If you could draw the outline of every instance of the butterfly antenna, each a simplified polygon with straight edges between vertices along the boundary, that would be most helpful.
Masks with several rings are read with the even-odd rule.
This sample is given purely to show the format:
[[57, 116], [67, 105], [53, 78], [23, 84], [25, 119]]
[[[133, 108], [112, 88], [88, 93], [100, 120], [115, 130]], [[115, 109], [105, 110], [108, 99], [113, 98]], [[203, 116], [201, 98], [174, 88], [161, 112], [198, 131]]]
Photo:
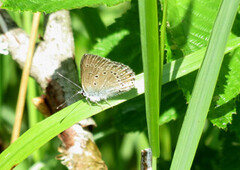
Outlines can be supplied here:
[[60, 76], [74, 85], [78, 88], [82, 90], [82, 88], [77, 84], [72, 81], [64, 76], [58, 72], [56, 73]]
[[81, 93], [81, 91], [79, 91], [73, 95], [64, 102], [57, 107], [57, 109], [58, 109], [65, 104], [70, 100], [76, 96], [77, 95]]

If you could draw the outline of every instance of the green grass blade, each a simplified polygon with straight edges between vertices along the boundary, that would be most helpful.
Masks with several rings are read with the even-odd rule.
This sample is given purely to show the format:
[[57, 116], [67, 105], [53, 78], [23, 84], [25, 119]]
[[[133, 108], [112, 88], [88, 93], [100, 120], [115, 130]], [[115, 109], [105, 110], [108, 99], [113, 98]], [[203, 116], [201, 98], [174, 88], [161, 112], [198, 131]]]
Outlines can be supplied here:
[[[2, 107], [3, 103], [2, 105], [3, 91], [3, 75], [4, 77], [3, 70], [4, 70], [3, 67], [3, 57], [1, 53], [0, 55], [0, 113], [2, 113]], [[0, 122], [1, 122], [2, 116], [1, 114], [0, 118]]]
[[[190, 73], [198, 69], [200, 66], [202, 62], [206, 49], [207, 48], [203, 48], [191, 54], [181, 58], [177, 60], [171, 61], [173, 62], [168, 63], [163, 66], [163, 84], [172, 81]], [[228, 41], [225, 51], [225, 55], [226, 54], [240, 46], [240, 38], [235, 38]]]
[[[37, 97], [37, 85], [34, 79], [30, 77], [29, 77], [27, 93], [27, 100], [28, 116], [28, 120], [29, 126], [30, 128], [34, 126], [35, 124], [41, 120], [41, 115], [37, 110], [35, 106], [33, 104], [32, 99], [35, 97]], [[40, 151], [35, 151], [33, 154], [33, 160], [36, 162], [41, 160], [41, 155]]]
[[[163, 65], [164, 57], [165, 46], [166, 30], [167, 24], [166, 26], [167, 22], [167, 0], [163, 0], [163, 17], [161, 26], [160, 37], [160, 52], [161, 60], [160, 64]], [[161, 73], [160, 74], [161, 76]]]
[[140, 26], [141, 34], [141, 44], [142, 48], [143, 68], [144, 72], [145, 92], [146, 114], [147, 120], [149, 139], [153, 157], [159, 157], [160, 154], [159, 135], [158, 121], [159, 117], [159, 88], [160, 84], [159, 83], [159, 72], [160, 68], [159, 59], [159, 38], [158, 21], [157, 4], [157, 0], [140, 0], [139, 3]]
[[190, 169], [200, 138], [204, 126], [208, 111], [212, 98], [214, 90], [217, 80], [221, 65], [224, 55], [224, 51], [227, 41], [237, 10], [239, 4], [239, 0], [227, 1], [229, 0], [223, 0], [217, 17], [214, 25], [212, 33], [206, 53], [203, 63], [199, 71], [194, 87], [192, 95], [183, 124], [179, 137], [176, 149], [171, 167], [172, 170], [185, 170]]

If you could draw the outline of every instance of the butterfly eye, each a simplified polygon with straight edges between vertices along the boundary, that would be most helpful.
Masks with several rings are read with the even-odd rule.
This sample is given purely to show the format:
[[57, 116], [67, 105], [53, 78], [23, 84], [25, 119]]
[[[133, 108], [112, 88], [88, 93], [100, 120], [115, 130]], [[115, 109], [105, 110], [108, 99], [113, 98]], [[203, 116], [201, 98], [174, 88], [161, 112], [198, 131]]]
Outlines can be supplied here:
[[99, 76], [97, 75], [95, 75], [96, 80]]
[[105, 72], [104, 70], [103, 75], [106, 75], [106, 71]]
[[120, 82], [122, 80], [119, 79], [116, 81]]
[[114, 75], [118, 74], [116, 73], [115, 71]]
[[111, 75], [113, 72], [114, 71], [110, 71]]
[[89, 64], [86, 64], [86, 67], [89, 67]]
[[119, 78], [119, 76], [116, 76], [116, 78]]
[[98, 84], [94, 82], [93, 85], [96, 86]]

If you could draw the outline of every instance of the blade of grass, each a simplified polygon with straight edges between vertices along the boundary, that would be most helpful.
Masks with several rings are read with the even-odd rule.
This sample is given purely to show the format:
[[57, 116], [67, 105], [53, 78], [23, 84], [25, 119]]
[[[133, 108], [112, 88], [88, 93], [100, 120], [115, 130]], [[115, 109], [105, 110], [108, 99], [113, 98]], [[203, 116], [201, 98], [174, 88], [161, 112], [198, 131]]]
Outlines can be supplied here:
[[[191, 54], [181, 58], [177, 60], [171, 61], [173, 62], [168, 63], [163, 66], [163, 84], [165, 84], [165, 82], [169, 82], [179, 78], [192, 72], [198, 69], [200, 66], [202, 62], [204, 54], [205, 54], [206, 48], [203, 48]], [[240, 46], [239, 42], [240, 38], [235, 38], [228, 41], [227, 46], [225, 50], [225, 54], [226, 54]]]
[[160, 134], [161, 145], [162, 149], [162, 153], [161, 157], [165, 160], [166, 160], [170, 161], [172, 157], [172, 141], [170, 129], [168, 125], [169, 124], [164, 124], [160, 126], [159, 127], [161, 133]]
[[[160, 34], [160, 62], [159, 81], [160, 86], [159, 91], [159, 97], [160, 97], [159, 101], [161, 104], [161, 92], [162, 86], [161, 88], [163, 76], [163, 71], [164, 55], [165, 41], [166, 35], [165, 37], [166, 33], [166, 29], [167, 13], [167, 0], [163, 0], [161, 5], [163, 8], [163, 15], [161, 27]], [[163, 139], [161, 137], [162, 130], [161, 132], [159, 127], [160, 135], [160, 140], [163, 141]], [[159, 110], [161, 110], [160, 105], [159, 103]]]
[[164, 59], [164, 55], [165, 41], [166, 35], [165, 37], [166, 33], [166, 29], [167, 13], [167, 0], [163, 0], [162, 2], [161, 0], [162, 4], [161, 6], [163, 6], [163, 15], [161, 27], [160, 36], [160, 57], [161, 55], [160, 59], [161, 59], [160, 63], [161, 67], [162, 67]]
[[34, 16], [32, 30], [31, 37], [30, 35], [29, 47], [27, 55], [27, 59], [23, 70], [21, 82], [20, 87], [17, 104], [16, 110], [15, 121], [12, 133], [11, 143], [13, 143], [18, 137], [20, 133], [21, 125], [23, 114], [25, 102], [26, 93], [28, 80], [29, 75], [32, 61], [32, 58], [35, 46], [35, 39], [36, 39], [39, 22], [40, 17], [40, 13], [35, 13]]
[[[152, 150], [153, 162], [156, 163], [156, 158], [160, 156], [159, 133], [158, 123], [159, 115], [159, 74], [160, 69], [159, 60], [159, 38], [157, 1], [155, 0], [140, 0], [139, 3], [140, 30], [141, 32], [141, 44], [142, 52], [143, 66], [144, 74], [145, 92], [146, 114], [147, 120], [148, 132], [150, 144]], [[153, 163], [153, 169], [157, 167]]]
[[[42, 119], [40, 119], [41, 114], [39, 113], [38, 112], [36, 108], [33, 104], [32, 99], [36, 97], [37, 97], [37, 85], [34, 79], [30, 77], [29, 78], [28, 82], [27, 95], [27, 102], [28, 118], [29, 128], [30, 128]], [[30, 34], [32, 22], [32, 13], [28, 12], [24, 12], [23, 15], [23, 26], [25, 31]], [[37, 162], [41, 160], [41, 151], [39, 150], [37, 150], [32, 154], [34, 162]]]
[[[17, 139], [17, 141], [12, 144], [5, 150], [0, 154], [0, 167], [4, 169], [9, 169], [15, 165], [16, 165], [29, 156], [31, 153], [39, 148], [61, 132], [70, 127], [75, 123], [81, 120], [96, 114], [106, 109], [110, 108], [109, 104], [103, 105], [101, 103], [103, 110], [99, 106], [90, 107], [86, 102], [81, 101], [69, 106], [48, 118], [38, 123], [33, 127], [26, 132]], [[197, 51], [194, 55], [190, 55], [181, 59], [175, 61], [164, 65], [163, 72], [163, 79], [162, 83], [164, 84], [175, 79], [170, 75], [177, 75], [173, 77], [178, 78], [195, 70], [200, 66], [203, 56], [205, 49]], [[131, 91], [125, 94], [123, 98], [116, 99], [108, 101], [112, 107], [144, 93], [144, 85], [143, 74], [136, 75], [136, 91]], [[227, 53], [232, 50], [240, 46], [240, 37], [232, 40], [228, 44], [228, 48], [224, 51]], [[197, 58], [197, 61], [192, 59]], [[171, 77], [171, 80], [168, 78]], [[180, 72], [180, 74], [176, 73]], [[63, 122], [63, 118], [65, 118]]]
[[172, 170], [187, 170], [191, 168], [192, 163], [203, 129], [212, 98], [224, 55], [224, 51], [227, 41], [238, 7], [240, 0], [227, 1], [229, 0], [223, 0], [213, 28], [208, 47], [205, 56], [203, 63], [198, 73], [196, 81], [194, 87], [192, 95], [182, 127], [177, 144], [176, 151], [175, 151], [171, 167]]
[[[0, 113], [2, 113], [2, 105], [3, 105], [2, 101], [3, 97], [3, 76], [4, 76], [3, 72], [4, 68], [3, 65], [3, 61], [4, 57], [3, 59], [2, 54], [0, 54]], [[2, 116], [2, 114], [1, 114], [0, 118], [0, 122], [1, 122]]]
[[[36, 107], [33, 105], [32, 100], [33, 98], [37, 96], [36, 90], [37, 88], [36, 83], [34, 79], [30, 77], [28, 82], [27, 97], [27, 102], [28, 114], [29, 126], [30, 128], [34, 126], [35, 124], [41, 120], [40, 118], [41, 114], [37, 111]], [[41, 156], [40, 151], [35, 151], [33, 154], [33, 160], [36, 162], [41, 160]]]
[[30, 12], [23, 12], [23, 26], [25, 31], [29, 34], [31, 33], [32, 18], [32, 13]]

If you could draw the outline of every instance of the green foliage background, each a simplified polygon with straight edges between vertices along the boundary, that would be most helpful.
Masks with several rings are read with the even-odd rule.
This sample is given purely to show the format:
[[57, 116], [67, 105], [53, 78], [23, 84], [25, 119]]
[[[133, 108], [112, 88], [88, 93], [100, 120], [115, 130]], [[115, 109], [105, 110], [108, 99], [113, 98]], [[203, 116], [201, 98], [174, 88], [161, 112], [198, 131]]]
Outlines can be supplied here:
[[[142, 65], [141, 49], [137, 0], [125, 2], [112, 7], [98, 6], [98, 4], [113, 5], [113, 1], [96, 1], [88, 6], [96, 6], [93, 8], [87, 7], [79, 2], [72, 5], [63, 4], [48, 0], [45, 5], [40, 7], [42, 12], [52, 12], [58, 9], [70, 9], [73, 29], [76, 54], [76, 63], [79, 68], [80, 57], [85, 53], [97, 54], [128, 65], [138, 74], [143, 72]], [[240, 139], [239, 113], [240, 71], [240, 48], [235, 48], [225, 55], [206, 124], [193, 164], [192, 169], [235, 169], [240, 166], [238, 159], [240, 151], [239, 143]], [[94, 131], [96, 142], [109, 169], [138, 169], [140, 149], [148, 147], [144, 96], [141, 95], [94, 116], [98, 126]], [[168, 21], [165, 64], [198, 51], [206, 47], [208, 42], [221, 0], [204, 1], [200, 0], [183, 0], [179, 2], [168, 0]], [[162, 169], [169, 169], [186, 108], [190, 98], [197, 71], [194, 71], [174, 81], [165, 84], [162, 90], [160, 120], [161, 155], [158, 161], [158, 166]], [[21, 72], [17, 64], [8, 56], [0, 56], [1, 82], [0, 88], [1, 93], [0, 136], [1, 151], [8, 146], [13, 124], [16, 101]], [[60, 141], [55, 137], [20, 164], [16, 169], [28, 169], [38, 164], [45, 169], [66, 169], [55, 158]], [[21, 13], [15, 12], [29, 10], [34, 11], [38, 10], [36, 3], [43, 3], [36, 0], [34, 4], [29, 3], [27, 7], [16, 4], [29, 2], [6, 0], [2, 6], [13, 11], [9, 11], [18, 24], [23, 28], [27, 21], [26, 15], [32, 16], [28, 13]], [[239, 22], [240, 15], [238, 11], [229, 39], [240, 37]], [[30, 127], [29, 116], [31, 112], [26, 110], [22, 132], [26, 131]], [[163, 14], [159, 3], [159, 23]], [[72, 8], [84, 7], [78, 10]], [[36, 118], [40, 121], [43, 117]], [[91, 3], [86, 0], [86, 4]], [[38, 89], [38, 94], [42, 93]]]

